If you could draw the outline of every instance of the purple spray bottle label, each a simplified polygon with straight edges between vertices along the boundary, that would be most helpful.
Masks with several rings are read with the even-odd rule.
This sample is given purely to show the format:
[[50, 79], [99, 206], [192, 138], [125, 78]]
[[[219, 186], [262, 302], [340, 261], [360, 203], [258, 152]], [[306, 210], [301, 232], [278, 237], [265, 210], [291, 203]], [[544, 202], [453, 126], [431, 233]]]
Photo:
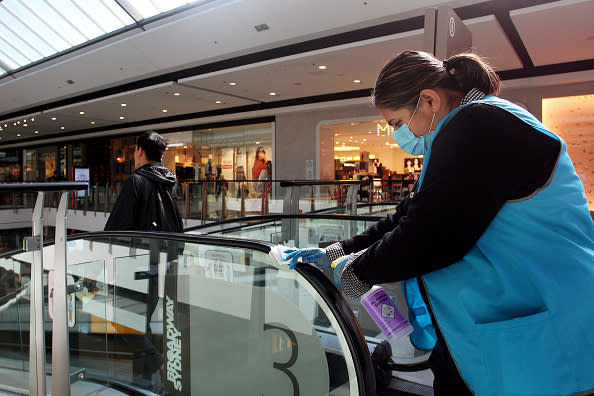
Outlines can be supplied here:
[[413, 328], [396, 306], [394, 302], [386, 293], [384, 289], [375, 285], [372, 289], [362, 296], [361, 303], [386, 337], [390, 343], [396, 343], [402, 338], [412, 333]]

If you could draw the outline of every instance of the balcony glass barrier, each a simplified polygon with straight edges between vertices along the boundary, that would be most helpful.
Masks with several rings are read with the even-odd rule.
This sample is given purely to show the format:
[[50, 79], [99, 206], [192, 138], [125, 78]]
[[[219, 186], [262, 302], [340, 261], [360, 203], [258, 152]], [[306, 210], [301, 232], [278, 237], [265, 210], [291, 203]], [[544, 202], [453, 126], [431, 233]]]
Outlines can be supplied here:
[[0, 375], [4, 390], [18, 389], [23, 382], [28, 389], [29, 360], [29, 348], [28, 344], [30, 316], [30, 292], [31, 268], [32, 252], [21, 253], [21, 258], [11, 257], [0, 258], [0, 322], [2, 326], [0, 330], [0, 345], [2, 352], [0, 359]]
[[[175, 186], [174, 193], [182, 217], [189, 219], [200, 219], [205, 222], [218, 221], [233, 218], [270, 214], [293, 214], [333, 210], [339, 213], [353, 214], [358, 201], [369, 202], [369, 183], [365, 181], [322, 181], [228, 180], [221, 179], [184, 182]], [[122, 182], [113, 184], [91, 185], [79, 191], [74, 191], [70, 194], [66, 209], [96, 212], [110, 212], [122, 190]], [[0, 210], [5, 209], [19, 210], [33, 208], [36, 198], [36, 193], [8, 192], [0, 194]], [[59, 192], [47, 191], [45, 199], [44, 207], [57, 208]], [[53, 183], [39, 183], [49, 185]]]
[[[75, 234], [67, 241], [67, 311], [69, 351], [51, 350], [52, 312], [55, 286], [53, 262], [54, 244], [43, 248], [45, 280], [43, 310], [48, 349], [47, 372], [52, 373], [51, 354], [68, 354], [71, 395], [98, 394], [107, 389], [128, 394], [164, 394], [175, 395], [208, 394], [338, 395], [375, 393], [375, 379], [369, 353], [359, 332], [351, 310], [336, 288], [316, 268], [302, 264], [294, 271], [279, 267], [268, 254], [271, 245], [259, 242], [191, 235], [163, 235], [136, 232]], [[0, 391], [27, 393], [28, 341], [28, 274], [32, 257], [30, 252], [15, 251], [0, 257], [0, 270], [4, 287], [0, 293], [0, 324], [2, 356], [0, 360]]]

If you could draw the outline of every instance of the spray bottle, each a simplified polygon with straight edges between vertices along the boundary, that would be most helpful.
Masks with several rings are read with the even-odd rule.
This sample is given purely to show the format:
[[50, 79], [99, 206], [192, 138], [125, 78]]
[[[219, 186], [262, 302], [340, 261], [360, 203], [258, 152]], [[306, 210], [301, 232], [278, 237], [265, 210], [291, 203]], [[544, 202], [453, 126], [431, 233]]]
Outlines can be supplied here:
[[376, 323], [391, 344], [395, 344], [401, 339], [411, 334], [414, 329], [396, 306], [393, 300], [387, 294], [381, 286], [373, 286], [371, 290], [364, 294], [361, 298], [361, 302], [369, 314]]

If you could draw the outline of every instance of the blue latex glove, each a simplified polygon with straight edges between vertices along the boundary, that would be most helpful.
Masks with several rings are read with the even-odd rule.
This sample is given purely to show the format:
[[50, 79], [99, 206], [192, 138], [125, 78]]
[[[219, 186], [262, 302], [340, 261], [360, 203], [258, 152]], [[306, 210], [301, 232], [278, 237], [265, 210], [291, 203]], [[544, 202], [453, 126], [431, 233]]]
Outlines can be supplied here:
[[345, 266], [349, 260], [351, 256], [352, 255], [348, 255], [340, 257], [331, 263], [331, 267], [334, 268], [333, 276], [334, 278], [335, 283], [338, 287], [342, 289], [342, 285], [341, 278]]
[[[289, 268], [294, 269], [297, 264], [300, 257], [304, 263], [312, 263], [316, 265], [321, 268], [331, 268], [329, 259], [324, 249], [320, 248], [307, 248], [303, 249], [299, 249], [291, 251], [283, 256], [282, 260], [286, 261], [290, 260]], [[293, 249], [287, 249], [288, 251]]]

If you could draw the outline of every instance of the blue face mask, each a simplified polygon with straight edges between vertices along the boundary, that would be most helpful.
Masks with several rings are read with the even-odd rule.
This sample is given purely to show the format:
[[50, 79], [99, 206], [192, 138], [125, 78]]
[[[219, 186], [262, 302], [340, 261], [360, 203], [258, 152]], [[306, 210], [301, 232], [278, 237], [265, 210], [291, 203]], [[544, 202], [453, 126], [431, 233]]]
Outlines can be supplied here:
[[401, 149], [412, 155], [424, 155], [431, 144], [436, 131], [431, 131], [432, 125], [434, 121], [435, 113], [433, 115], [428, 133], [423, 136], [418, 137], [411, 131], [408, 125], [412, 120], [417, 111], [420, 100], [419, 98], [417, 105], [407, 124], [403, 124], [397, 129], [392, 132], [392, 136]]

